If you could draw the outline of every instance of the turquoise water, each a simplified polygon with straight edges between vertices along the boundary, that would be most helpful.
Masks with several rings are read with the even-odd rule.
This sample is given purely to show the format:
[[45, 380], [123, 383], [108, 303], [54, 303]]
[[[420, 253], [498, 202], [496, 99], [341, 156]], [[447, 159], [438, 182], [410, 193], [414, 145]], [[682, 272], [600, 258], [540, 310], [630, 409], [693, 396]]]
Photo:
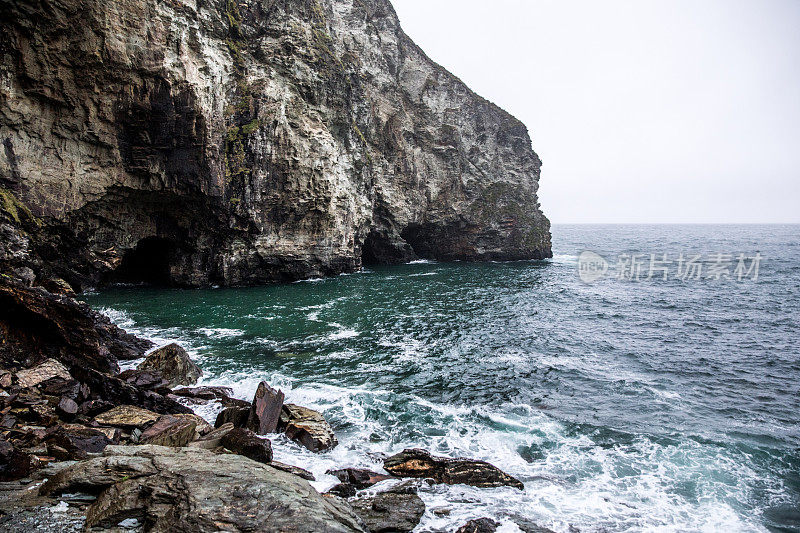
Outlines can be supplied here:
[[[274, 442], [278, 459], [314, 470], [321, 491], [335, 483], [324, 471], [333, 466], [380, 467], [380, 455], [419, 445], [440, 454], [484, 458], [523, 480], [527, 490], [435, 486], [421, 493], [429, 508], [419, 531], [452, 530], [467, 519], [488, 516], [501, 520], [508, 531], [516, 530], [511, 521], [523, 518], [562, 531], [800, 531], [800, 300], [800, 226], [555, 226], [553, 261], [479, 264], [423, 262], [394, 267], [369, 267], [363, 272], [329, 279], [245, 289], [177, 290], [127, 287], [86, 295], [87, 303], [108, 313], [119, 325], [160, 342], [177, 340], [189, 349], [206, 373], [204, 383], [231, 385], [238, 396], [249, 399], [262, 378], [283, 389], [289, 401], [321, 409], [335, 426], [341, 445], [329, 454], [313, 455], [278, 437]], [[678, 264], [670, 265], [670, 279], [615, 279], [619, 254], [642, 254], [644, 264], [666, 253], [669, 260], [703, 254], [702, 279], [672, 279]], [[584, 249], [596, 252], [613, 263], [606, 277], [587, 285], [578, 275], [578, 256]], [[739, 282], [735, 270], [738, 254], [763, 257], [756, 281], [752, 271]], [[717, 253], [731, 254], [730, 279], [707, 279]], [[446, 506], [449, 516], [432, 512]], [[202, 413], [213, 419], [214, 407]]]

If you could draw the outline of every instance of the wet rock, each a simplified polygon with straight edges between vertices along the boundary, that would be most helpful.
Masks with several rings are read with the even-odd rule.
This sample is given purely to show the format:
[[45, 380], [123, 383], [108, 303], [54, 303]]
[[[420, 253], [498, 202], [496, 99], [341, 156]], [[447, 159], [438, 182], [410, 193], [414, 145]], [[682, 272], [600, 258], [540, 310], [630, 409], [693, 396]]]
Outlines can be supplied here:
[[362, 519], [369, 530], [374, 533], [403, 533], [412, 531], [419, 523], [425, 512], [425, 505], [421, 498], [414, 492], [408, 491], [405, 487], [400, 490], [390, 490], [375, 495], [349, 500], [349, 504]]
[[278, 426], [284, 399], [284, 395], [282, 391], [271, 388], [267, 383], [262, 381], [258, 386], [251, 405], [247, 427], [254, 432], [260, 435], [264, 435], [275, 432]]
[[215, 422], [215, 427], [218, 428], [225, 424], [230, 423], [235, 427], [246, 427], [250, 414], [250, 407], [238, 407], [234, 406], [223, 409], [218, 415]]
[[174, 447], [181, 447], [185, 446], [192, 441], [195, 435], [196, 421], [187, 417], [181, 417], [170, 415], [163, 415], [155, 423], [144, 431], [139, 439], [139, 444], [145, 444]]
[[110, 376], [89, 368], [81, 368], [73, 367], [72, 372], [74, 376], [89, 387], [92, 398], [110, 402], [114, 405], [133, 405], [162, 414], [171, 414], [192, 413], [191, 409], [173, 400], [155, 392], [141, 389], [125, 382], [114, 376]]
[[344, 468], [346, 469], [329, 470], [325, 473], [336, 476], [342, 483], [352, 484], [356, 489], [361, 490], [370, 487], [382, 481], [395, 478], [393, 476], [376, 473], [366, 469], [352, 468]]
[[107, 446], [114, 443], [104, 432], [91, 428], [72, 425], [64, 425], [56, 428], [46, 439], [48, 454], [53, 456], [60, 460], [71, 460], [84, 459], [91, 453], [99, 453]]
[[481, 518], [477, 519], [471, 520], [459, 528], [456, 533], [495, 533], [500, 524], [489, 518]]
[[95, 416], [95, 421], [100, 425], [120, 427], [128, 429], [138, 428], [142, 428], [154, 422], [161, 416], [157, 413], [131, 405], [122, 405]]
[[304, 480], [238, 455], [220, 454], [193, 448], [169, 448], [154, 446], [109, 446], [104, 452], [104, 456], [75, 464], [54, 475], [40, 489], [41, 495], [54, 495], [81, 490], [100, 494], [87, 511], [86, 528], [113, 527], [123, 519], [135, 516], [152, 531], [324, 531], [330, 533], [364, 532], [358, 519], [346, 506], [322, 497]]
[[488, 487], [511, 486], [524, 491], [524, 486], [521, 481], [503, 472], [494, 466], [483, 461], [461, 458], [454, 459], [434, 456], [422, 449], [407, 449], [400, 453], [388, 458], [384, 462], [384, 469], [394, 475], [399, 477], [430, 478], [440, 483], [451, 484], [465, 484], [480, 487]]
[[339, 497], [347, 499], [356, 496], [357, 492], [357, 488], [353, 485], [349, 483], [340, 483], [328, 490], [327, 494], [332, 494]]
[[271, 463], [273, 454], [270, 441], [259, 437], [253, 432], [244, 428], [235, 428], [228, 432], [219, 440], [222, 447], [235, 453], [249, 458], [255, 461], [263, 463]]
[[50, 278], [41, 282], [40, 285], [49, 292], [56, 295], [67, 296], [74, 296], [74, 290], [70, 284], [61, 278]]
[[7, 389], [11, 387], [13, 382], [13, 376], [11, 372], [3, 370], [4, 371], [0, 371], [0, 388]]
[[330, 425], [320, 413], [311, 409], [291, 404], [284, 404], [281, 414], [279, 426], [289, 438], [301, 444], [308, 449], [314, 452], [320, 452], [332, 449], [338, 445], [338, 441]]
[[155, 370], [160, 372], [162, 376], [168, 383], [170, 388], [174, 388], [181, 385], [193, 385], [202, 376], [202, 372], [198, 366], [191, 360], [188, 354], [183, 348], [173, 343], [159, 348], [147, 355], [146, 359], [138, 366], [137, 370]]
[[17, 373], [17, 381], [20, 386], [26, 388], [30, 388], [53, 378], [60, 378], [66, 381], [73, 379], [66, 367], [58, 361], [54, 359], [47, 359], [47, 360], [31, 368], [22, 370]]

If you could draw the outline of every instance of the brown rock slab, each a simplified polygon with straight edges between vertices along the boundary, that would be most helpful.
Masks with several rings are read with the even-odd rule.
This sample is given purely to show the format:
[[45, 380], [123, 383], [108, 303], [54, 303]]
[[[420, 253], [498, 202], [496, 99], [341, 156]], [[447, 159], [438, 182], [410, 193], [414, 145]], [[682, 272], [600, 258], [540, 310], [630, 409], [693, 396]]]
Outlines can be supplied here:
[[240, 407], [233, 406], [224, 409], [219, 413], [215, 422], [215, 427], [218, 428], [227, 423], [231, 423], [235, 427], [246, 427], [250, 416], [250, 407]]
[[183, 385], [193, 385], [202, 376], [202, 372], [198, 366], [191, 360], [187, 352], [181, 347], [174, 343], [172, 343], [155, 350], [147, 355], [146, 359], [136, 369], [141, 371], [148, 370], [155, 370], [161, 373], [162, 377], [167, 381], [170, 388], [174, 388]]
[[404, 533], [413, 531], [419, 523], [425, 512], [425, 504], [415, 491], [409, 491], [405, 486], [397, 490], [389, 490], [372, 496], [350, 499], [349, 503], [355, 512], [361, 517], [368, 529], [373, 533]]
[[367, 469], [353, 468], [343, 468], [345, 469], [330, 470], [325, 473], [332, 475], [338, 478], [341, 482], [353, 485], [358, 490], [364, 489], [372, 486], [382, 481], [390, 479], [394, 479], [394, 476], [387, 475], [374, 472]]
[[487, 462], [463, 458], [454, 459], [434, 456], [422, 449], [407, 449], [400, 453], [388, 458], [384, 462], [384, 469], [393, 475], [400, 477], [429, 478], [441, 483], [450, 484], [465, 484], [480, 487], [490, 487], [511, 486], [524, 491], [524, 486], [521, 481], [509, 475]]
[[139, 444], [144, 444], [174, 447], [181, 447], [185, 446], [192, 441], [195, 435], [196, 421], [188, 417], [181, 417], [170, 415], [164, 415], [158, 419], [155, 423], [144, 431], [139, 440]]
[[[85, 459], [91, 453], [99, 453], [107, 446], [113, 443], [104, 432], [91, 428], [73, 425], [64, 425], [56, 428], [46, 439], [48, 453], [61, 460]], [[66, 456], [62, 455], [66, 452]]]
[[33, 387], [43, 382], [56, 377], [71, 381], [72, 377], [67, 368], [57, 360], [53, 359], [48, 359], [42, 363], [29, 369], [20, 370], [17, 374], [17, 379], [18, 383], [21, 387], [28, 388]]
[[258, 386], [252, 402], [247, 425], [249, 429], [258, 434], [263, 435], [276, 432], [278, 426], [284, 399], [284, 392], [271, 388], [267, 383], [262, 381]]
[[249, 458], [260, 463], [271, 463], [273, 454], [270, 440], [263, 439], [250, 430], [243, 428], [234, 428], [228, 432], [219, 440], [222, 447], [235, 453]]
[[339, 444], [330, 424], [325, 419], [322, 414], [314, 410], [292, 404], [284, 404], [281, 414], [279, 427], [283, 429], [288, 437], [314, 452], [320, 452], [332, 449]]
[[102, 413], [95, 416], [95, 420], [99, 425], [121, 427], [126, 429], [141, 428], [154, 422], [162, 415], [139, 407], [128, 405], [122, 405]]

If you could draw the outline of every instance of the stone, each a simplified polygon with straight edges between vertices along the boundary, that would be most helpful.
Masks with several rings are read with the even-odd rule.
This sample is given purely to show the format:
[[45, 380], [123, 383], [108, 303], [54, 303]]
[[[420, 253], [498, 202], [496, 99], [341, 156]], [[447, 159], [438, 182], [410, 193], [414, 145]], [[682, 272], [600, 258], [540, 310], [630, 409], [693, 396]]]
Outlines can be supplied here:
[[145, 444], [174, 447], [181, 447], [185, 446], [192, 441], [195, 435], [196, 421], [187, 417], [182, 418], [177, 416], [169, 415], [163, 415], [153, 425], [144, 430], [139, 440], [139, 444]]
[[327, 494], [331, 494], [345, 499], [350, 498], [356, 496], [357, 492], [357, 488], [353, 485], [349, 483], [339, 483], [328, 490]]
[[[91, 453], [99, 453], [107, 446], [114, 443], [104, 432], [88, 427], [62, 425], [56, 428], [46, 439], [48, 447], [48, 454], [54, 456], [60, 460], [69, 460], [84, 459]], [[53, 453], [57, 448], [58, 452]]]
[[279, 390], [272, 389], [267, 383], [262, 381], [259, 384], [253, 399], [247, 425], [249, 429], [258, 434], [263, 435], [276, 432], [279, 422], [284, 399], [284, 394]]
[[350, 484], [360, 490], [370, 487], [382, 481], [395, 478], [393, 476], [376, 473], [367, 469], [353, 468], [344, 468], [346, 469], [329, 470], [325, 473], [336, 476], [342, 483]]
[[152, 390], [162, 392], [169, 389], [169, 382], [163, 378], [160, 372], [153, 370], [145, 370], [129, 369], [118, 374], [118, 378], [138, 388], [146, 390]]
[[191, 360], [187, 352], [181, 347], [174, 343], [159, 348], [148, 354], [144, 361], [136, 369], [141, 371], [148, 370], [155, 370], [161, 373], [162, 377], [167, 381], [170, 388], [174, 388], [183, 385], [193, 385], [202, 376], [202, 372], [198, 366]]
[[350, 499], [349, 503], [354, 510], [363, 520], [368, 530], [374, 533], [404, 533], [413, 531], [419, 523], [425, 512], [425, 505], [421, 498], [414, 492], [404, 490], [396, 491], [390, 490], [373, 495], [360, 498]]
[[17, 381], [20, 386], [26, 388], [30, 388], [53, 378], [61, 378], [64, 380], [71, 380], [72, 378], [67, 368], [57, 360], [53, 359], [49, 359], [34, 367], [17, 372]]
[[316, 479], [314, 475], [309, 471], [299, 467], [287, 464], [273, 460], [270, 464], [273, 468], [295, 475], [303, 479], [311, 481], [315, 481]]
[[95, 416], [95, 420], [98, 424], [106, 426], [114, 426], [129, 429], [138, 428], [142, 428], [154, 422], [161, 416], [157, 413], [131, 405], [122, 405], [102, 413]]
[[253, 432], [244, 428], [234, 428], [226, 433], [220, 440], [221, 446], [235, 453], [249, 458], [255, 461], [263, 463], [271, 463], [273, 454], [270, 441], [259, 437]]
[[40, 495], [48, 496], [84, 491], [99, 494], [97, 500], [89, 506], [86, 516], [86, 529], [113, 527], [122, 520], [134, 516], [148, 525], [148, 531], [160, 532], [175, 531], [323, 531], [329, 533], [365, 532], [358, 518], [348, 506], [321, 496], [305, 480], [235, 454], [216, 454], [211, 451], [193, 448], [168, 448], [156, 446], [109, 446], [100, 457], [78, 463], [58, 472], [41, 486]]
[[234, 429], [234, 425], [231, 423], [226, 423], [217, 428], [214, 428], [204, 435], [199, 436], [198, 438], [188, 444], [187, 446], [208, 449], [213, 449], [221, 447], [221, 440], [226, 434]]
[[60, 399], [56, 409], [59, 414], [66, 417], [74, 417], [77, 413], [79, 408], [77, 403], [73, 400], [65, 396]]
[[209, 433], [214, 430], [214, 427], [209, 424], [204, 418], [198, 415], [194, 414], [176, 414], [172, 416], [180, 418], [184, 418], [189, 419], [195, 422], [196, 438], [199, 438]]
[[223, 409], [218, 415], [214, 424], [216, 428], [218, 428], [227, 423], [232, 423], [236, 427], [246, 427], [250, 416], [250, 407], [234, 407], [236, 406]]
[[432, 479], [439, 483], [451, 484], [465, 484], [480, 487], [492, 487], [509, 486], [524, 490], [524, 486], [521, 481], [503, 472], [496, 467], [483, 461], [461, 458], [454, 459], [434, 456], [422, 449], [407, 449], [402, 452], [388, 458], [384, 462], [384, 469], [391, 474], [399, 477], [428, 478]]
[[37, 457], [31, 454], [25, 453], [17, 449], [4, 438], [0, 437], [0, 481], [14, 481], [28, 476], [41, 465]]
[[172, 394], [182, 397], [205, 401], [220, 400], [224, 402], [229, 399], [233, 392], [232, 388], [217, 386], [203, 386], [201, 387], [192, 387], [178, 388], [172, 391]]
[[474, 519], [469, 521], [458, 529], [456, 533], [495, 533], [500, 524], [489, 518], [482, 518], [478, 519]]
[[328, 451], [338, 445], [338, 441], [330, 425], [320, 413], [311, 409], [291, 404], [284, 404], [280, 418], [280, 426], [289, 438], [299, 443], [311, 451], [316, 452]]

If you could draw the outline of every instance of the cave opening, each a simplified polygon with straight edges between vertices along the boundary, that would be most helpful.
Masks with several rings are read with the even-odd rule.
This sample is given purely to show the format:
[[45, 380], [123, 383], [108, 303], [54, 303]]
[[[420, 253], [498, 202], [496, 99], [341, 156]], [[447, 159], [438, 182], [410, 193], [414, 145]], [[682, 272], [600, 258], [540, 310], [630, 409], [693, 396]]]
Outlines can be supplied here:
[[125, 253], [119, 267], [115, 269], [109, 280], [113, 283], [140, 283], [157, 286], [167, 286], [172, 285], [171, 264], [175, 256], [176, 245], [168, 239], [156, 237], [149, 237], [139, 241], [135, 248]]
[[374, 229], [370, 231], [361, 248], [361, 260], [363, 265], [387, 265], [400, 264], [412, 260], [416, 258], [414, 252], [408, 244], [401, 239], [391, 237], [384, 231]]

